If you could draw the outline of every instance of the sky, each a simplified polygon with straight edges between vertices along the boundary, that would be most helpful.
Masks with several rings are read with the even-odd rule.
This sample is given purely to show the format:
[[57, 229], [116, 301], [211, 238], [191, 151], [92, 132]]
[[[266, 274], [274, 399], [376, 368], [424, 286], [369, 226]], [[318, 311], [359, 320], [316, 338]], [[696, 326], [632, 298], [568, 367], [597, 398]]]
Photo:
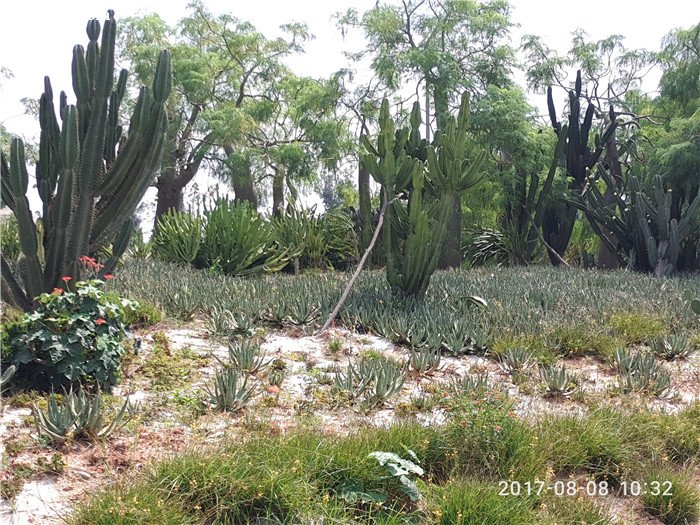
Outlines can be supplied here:
[[[188, 0], [124, 0], [72, 0], [59, 3], [53, 0], [22, 0], [16, 3], [5, 0], [0, 3], [0, 66], [9, 69], [14, 77], [0, 80], [0, 122], [10, 131], [29, 139], [38, 137], [38, 122], [25, 114], [20, 99], [24, 97], [38, 98], [43, 89], [43, 75], [50, 75], [55, 94], [64, 89], [72, 97], [70, 71], [72, 45], [86, 43], [85, 27], [87, 20], [94, 17], [104, 20], [108, 8], [114, 9], [116, 19], [155, 11], [168, 22], [173, 24], [185, 14]], [[548, 46], [564, 54], [569, 47], [572, 31], [583, 27], [593, 39], [600, 39], [613, 34], [623, 34], [627, 48], [658, 49], [663, 36], [675, 27], [688, 27], [700, 22], [700, 2], [687, 0], [588, 0], [581, 2], [566, 0], [510, 0], [513, 22], [519, 25], [512, 33], [512, 44], [517, 47], [523, 34], [540, 35]], [[306, 23], [315, 39], [307, 44], [305, 54], [287, 62], [297, 73], [312, 76], [324, 76], [348, 64], [342, 54], [344, 50], [357, 50], [362, 41], [344, 41], [331, 18], [334, 13], [353, 7], [362, 12], [373, 6], [376, 0], [333, 0], [301, 1], [267, 0], [243, 1], [204, 0], [205, 6], [215, 14], [230, 13], [242, 20], [247, 20], [268, 37], [277, 36], [279, 25], [293, 21]], [[529, 95], [530, 103], [541, 108], [545, 103], [543, 95]], [[656, 86], [656, 79], [651, 78], [645, 88], [652, 91]]]

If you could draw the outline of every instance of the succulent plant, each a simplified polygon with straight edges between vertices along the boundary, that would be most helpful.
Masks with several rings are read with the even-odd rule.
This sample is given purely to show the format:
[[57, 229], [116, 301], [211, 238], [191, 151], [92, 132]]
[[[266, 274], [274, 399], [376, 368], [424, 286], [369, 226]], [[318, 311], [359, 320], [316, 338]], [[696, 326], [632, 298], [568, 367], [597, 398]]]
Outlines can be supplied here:
[[440, 349], [436, 351], [426, 347], [422, 348], [416, 349], [411, 349], [411, 352], [409, 362], [410, 367], [417, 372], [422, 373], [438, 370], [440, 366], [442, 357]]
[[489, 381], [488, 373], [484, 372], [474, 376], [475, 375], [466, 374], [462, 377], [451, 377], [448, 384], [448, 390], [452, 396], [458, 397], [465, 396], [471, 396], [475, 394], [479, 394], [491, 388]]
[[16, 370], [16, 366], [12, 365], [3, 370], [0, 379], [0, 394], [6, 390]]
[[61, 444], [73, 437], [88, 437], [94, 439], [104, 439], [128, 422], [134, 414], [135, 410], [127, 398], [119, 411], [105, 425], [106, 414], [102, 399], [102, 395], [98, 387], [97, 391], [93, 394], [89, 394], [83, 390], [76, 392], [72, 390], [63, 393], [60, 405], [56, 394], [49, 395], [47, 410], [43, 411], [35, 402], [31, 407], [39, 435], [47, 437], [53, 444]]
[[248, 403], [254, 392], [254, 386], [248, 387], [248, 375], [236, 369], [230, 368], [225, 368], [217, 370], [211, 387], [207, 385], [203, 388], [209, 399], [204, 399], [204, 405], [220, 411], [234, 412], [241, 409]]
[[687, 335], [683, 334], [676, 334], [674, 335], [662, 337], [652, 340], [651, 347], [653, 354], [661, 358], [668, 360], [688, 357], [694, 350]]
[[229, 360], [232, 367], [238, 370], [246, 372], [250, 374], [254, 374], [259, 371], [270, 363], [270, 361], [265, 361], [265, 353], [260, 354], [260, 347], [255, 341], [246, 340], [234, 342], [229, 345]]
[[95, 253], [112, 242], [111, 256], [105, 263], [99, 275], [111, 273], [127, 247], [132, 228], [131, 216], [160, 167], [167, 122], [165, 106], [172, 85], [170, 52], [162, 51], [158, 59], [152, 89], [141, 87], [127, 133], [122, 126], [119, 111], [127, 85], [127, 72], [122, 70], [114, 86], [114, 56], [116, 36], [116, 22], [111, 9], [102, 31], [100, 45], [100, 23], [95, 19], [89, 21], [87, 27], [89, 42], [86, 51], [80, 44], [73, 49], [73, 85], [77, 101], [76, 105], [67, 105], [65, 92], [61, 94], [59, 112], [63, 124], [59, 127], [50, 80], [44, 77], [44, 92], [39, 100], [40, 142], [36, 170], [37, 190], [44, 206], [41, 221], [34, 220], [27, 196], [29, 182], [24, 143], [20, 138], [12, 138], [9, 157], [3, 152], [1, 162], [2, 200], [12, 211], [17, 219], [22, 253], [18, 261], [19, 277], [15, 274], [3, 256], [1, 263], [4, 300], [25, 310], [32, 310], [34, 298], [59, 286], [63, 277], [72, 277], [72, 284], [81, 279], [79, 257]]
[[671, 377], [669, 371], [660, 365], [652, 353], [640, 351], [632, 354], [628, 349], [618, 349], [615, 355], [615, 360], [620, 380], [620, 387], [623, 392], [647, 392], [659, 397], [665, 397], [671, 392]]
[[394, 291], [409, 296], [423, 297], [437, 265], [447, 233], [447, 229], [453, 210], [454, 199], [481, 181], [483, 177], [481, 170], [486, 155], [468, 138], [469, 98], [466, 92], [462, 99], [458, 116], [446, 119], [446, 126], [436, 134], [433, 144], [428, 146], [425, 140], [420, 138], [421, 113], [419, 103], [414, 104], [410, 120], [410, 128], [397, 129], [389, 113], [389, 105], [386, 99], [382, 101], [379, 119], [379, 133], [375, 147], [365, 135], [361, 140], [367, 153], [361, 156], [361, 161], [382, 188], [382, 199], [388, 203], [383, 234], [387, 260], [386, 269], [388, 282]]
[[529, 366], [532, 357], [532, 353], [524, 348], [520, 347], [506, 349], [499, 357], [502, 368], [507, 372], [511, 374], [522, 371]]
[[570, 396], [579, 385], [579, 378], [575, 375], [567, 372], [565, 364], [558, 367], [551, 365], [545, 364], [540, 366], [540, 377], [545, 384], [548, 394], [553, 395]]

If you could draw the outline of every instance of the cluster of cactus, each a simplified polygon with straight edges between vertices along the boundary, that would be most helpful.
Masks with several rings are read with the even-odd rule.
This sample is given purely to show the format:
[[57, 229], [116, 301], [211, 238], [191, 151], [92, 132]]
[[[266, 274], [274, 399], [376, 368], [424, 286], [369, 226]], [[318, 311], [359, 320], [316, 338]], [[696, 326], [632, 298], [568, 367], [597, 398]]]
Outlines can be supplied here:
[[485, 152], [478, 149], [468, 137], [469, 97], [464, 94], [458, 115], [447, 119], [445, 127], [436, 133], [433, 143], [428, 145], [425, 139], [420, 139], [421, 114], [419, 103], [414, 104], [410, 119], [410, 127], [398, 129], [390, 115], [388, 101], [383, 99], [378, 123], [380, 127], [376, 148], [365, 135], [362, 141], [367, 153], [361, 156], [361, 161], [382, 188], [382, 198], [387, 207], [383, 236], [386, 255], [387, 279], [393, 291], [410, 296], [423, 297], [437, 265], [447, 233], [448, 224], [452, 215], [454, 199], [470, 188], [478, 184], [483, 178], [482, 168]]
[[633, 353], [626, 349], [618, 349], [615, 355], [615, 361], [620, 381], [620, 387], [623, 392], [647, 392], [658, 397], [663, 397], [668, 395], [671, 389], [671, 377], [669, 371], [658, 363], [652, 353], [641, 351]]
[[[564, 143], [557, 147], [556, 158], [563, 153], [564, 164], [570, 190], [573, 195], [581, 195], [586, 183], [588, 171], [597, 164], [609, 142], [613, 139], [618, 125], [612, 107], [610, 109], [608, 122], [600, 134], [594, 134], [592, 142], [590, 136], [596, 109], [593, 104], [589, 104], [581, 121], [581, 101], [582, 85], [581, 72], [577, 71], [574, 89], [568, 92], [569, 104], [568, 125], [559, 122], [556, 115], [551, 85], [548, 89], [547, 94], [548, 110], [552, 126], [560, 141], [564, 137]], [[550, 201], [542, 216], [542, 231], [544, 239], [557, 254], [549, 253], [551, 262], [555, 265], [561, 264], [560, 257], [564, 255], [572, 235], [577, 213], [576, 205], [572, 202]]]
[[248, 377], [246, 373], [235, 368], [225, 367], [222, 369], [217, 370], [211, 386], [205, 384], [204, 389], [207, 398], [203, 400], [204, 405], [219, 411], [228, 412], [234, 412], [240, 410], [248, 403], [254, 392], [254, 386], [248, 387]]
[[18, 262], [19, 276], [15, 275], [8, 262], [2, 257], [2, 285], [3, 299], [25, 310], [32, 310], [34, 298], [59, 286], [63, 277], [71, 277], [73, 283], [80, 280], [80, 256], [96, 253], [111, 242], [112, 254], [101, 269], [101, 275], [110, 274], [127, 247], [132, 228], [131, 216], [160, 167], [167, 122], [165, 106], [172, 85], [170, 53], [164, 50], [159, 56], [152, 89], [141, 87], [127, 133], [122, 127], [119, 112], [127, 86], [127, 72], [122, 70], [114, 86], [114, 61], [116, 26], [114, 11], [110, 11], [101, 33], [100, 23], [94, 18], [86, 24], [89, 41], [86, 51], [81, 45], [74, 46], [72, 68], [76, 105], [68, 105], [66, 93], [61, 93], [58, 111], [62, 126], [57, 119], [52, 88], [48, 76], [44, 81], [44, 90], [39, 103], [39, 116], [41, 131], [36, 173], [37, 188], [43, 204], [41, 221], [35, 222], [27, 196], [29, 182], [24, 143], [16, 137], [11, 142], [9, 159], [2, 153], [2, 200], [12, 211], [17, 219], [22, 253]]
[[565, 364], [558, 367], [546, 364], [539, 367], [540, 378], [544, 381], [547, 393], [553, 396], [563, 396], [567, 397], [573, 393], [579, 384], [579, 378], [574, 374], [570, 374], [566, 369]]
[[106, 423], [106, 415], [101, 393], [99, 387], [95, 394], [89, 394], [82, 390], [76, 392], [72, 390], [64, 392], [61, 404], [54, 393], [49, 396], [47, 410], [43, 410], [35, 403], [31, 406], [38, 434], [48, 439], [54, 444], [61, 444], [74, 437], [87, 437], [93, 439], [101, 439], [109, 437], [113, 432], [126, 424], [135, 410], [127, 399], [122, 406], [111, 419], [110, 423]]
[[636, 176], [628, 176], [627, 187], [620, 189], [609, 172], [601, 168], [597, 172], [613, 195], [614, 202], [608, 204], [593, 178], [583, 193], [585, 201], [577, 205], [585, 211], [602, 242], [634, 271], [652, 272], [657, 276], [667, 276], [682, 270], [691, 270], [683, 259], [684, 247], [688, 241], [696, 242], [698, 238], [698, 215], [700, 211], [700, 186], [697, 194], [684, 210], [679, 208], [674, 212], [672, 204], [672, 190], [665, 190], [662, 178], [658, 174], [652, 178], [653, 188], [651, 197], [644, 193]]

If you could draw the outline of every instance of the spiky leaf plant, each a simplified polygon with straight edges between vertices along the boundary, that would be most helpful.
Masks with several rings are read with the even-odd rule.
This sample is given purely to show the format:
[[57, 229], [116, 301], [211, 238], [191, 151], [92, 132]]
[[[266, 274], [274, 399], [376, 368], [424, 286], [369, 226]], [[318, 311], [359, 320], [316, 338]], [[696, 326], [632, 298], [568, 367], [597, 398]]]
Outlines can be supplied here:
[[225, 368], [217, 371], [211, 387], [207, 385], [203, 388], [208, 397], [203, 401], [205, 405], [219, 411], [235, 412], [241, 409], [248, 403], [254, 392], [254, 386], [248, 387], [248, 375], [234, 368]]

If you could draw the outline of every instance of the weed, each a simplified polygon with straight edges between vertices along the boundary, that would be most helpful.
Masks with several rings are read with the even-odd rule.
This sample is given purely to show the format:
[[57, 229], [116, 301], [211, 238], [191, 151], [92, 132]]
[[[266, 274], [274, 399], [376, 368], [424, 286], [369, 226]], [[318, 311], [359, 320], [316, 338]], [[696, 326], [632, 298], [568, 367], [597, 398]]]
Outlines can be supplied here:
[[657, 518], [666, 525], [683, 525], [696, 523], [700, 518], [700, 494], [697, 488], [689, 476], [685, 476], [668, 469], [662, 469], [649, 474], [644, 481], [646, 489], [642, 496], [642, 501], [645, 511]]
[[612, 329], [626, 340], [628, 344], [633, 344], [648, 343], [662, 335], [665, 330], [664, 323], [655, 315], [635, 312], [613, 313], [607, 323]]

